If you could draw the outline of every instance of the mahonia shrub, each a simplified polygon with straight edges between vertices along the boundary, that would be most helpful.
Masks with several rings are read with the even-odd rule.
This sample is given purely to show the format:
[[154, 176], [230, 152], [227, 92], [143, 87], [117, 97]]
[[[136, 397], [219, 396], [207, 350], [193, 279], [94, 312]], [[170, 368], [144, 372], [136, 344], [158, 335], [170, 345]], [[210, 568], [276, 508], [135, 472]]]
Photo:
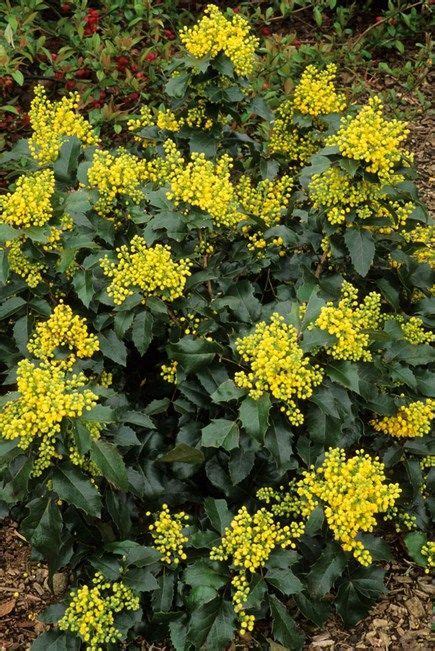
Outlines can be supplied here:
[[222, 651], [234, 641], [262, 646], [267, 638], [288, 649], [303, 648], [305, 623], [319, 627], [336, 611], [348, 627], [362, 618], [385, 588], [383, 578], [398, 549], [427, 571], [433, 566], [433, 542], [428, 535], [435, 454], [430, 432], [434, 409], [433, 338], [433, 228], [417, 193], [412, 157], [405, 147], [409, 126], [392, 118], [376, 97], [356, 107], [339, 86], [336, 68], [308, 67], [276, 108], [253, 92], [257, 42], [247, 22], [236, 13], [210, 6], [198, 23], [181, 32], [179, 55], [171, 61], [161, 106], [139, 108], [109, 150], [80, 111], [80, 98], [73, 94], [56, 103], [37, 85], [30, 112], [33, 135], [0, 156], [10, 184], [0, 199], [0, 342], [3, 391], [0, 406], [0, 514], [15, 517], [37, 560], [48, 562], [50, 575], [67, 567], [73, 593], [40, 616], [54, 626], [35, 641], [35, 648], [92, 649], [155, 643], [182, 651]]

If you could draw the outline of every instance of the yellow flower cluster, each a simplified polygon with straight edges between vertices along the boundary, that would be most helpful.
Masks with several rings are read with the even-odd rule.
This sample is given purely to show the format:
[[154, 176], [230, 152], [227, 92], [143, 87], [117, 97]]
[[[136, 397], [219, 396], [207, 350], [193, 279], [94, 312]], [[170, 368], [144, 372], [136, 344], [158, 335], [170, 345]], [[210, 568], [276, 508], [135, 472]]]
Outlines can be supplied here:
[[243, 233], [248, 240], [247, 249], [255, 253], [258, 258], [264, 257], [267, 250], [277, 249], [277, 252], [280, 257], [284, 257], [286, 253], [284, 245], [284, 240], [280, 237], [278, 237], [267, 240], [263, 237], [261, 233], [255, 232], [250, 235], [250, 227], [245, 225], [242, 229]]
[[299, 162], [302, 164], [306, 162], [317, 149], [317, 143], [313, 133], [303, 133], [295, 126], [294, 119], [293, 100], [286, 100], [280, 105], [276, 111], [276, 116], [272, 124], [272, 128], [269, 137], [268, 147], [271, 154], [285, 154], [288, 159]]
[[337, 67], [333, 64], [328, 64], [325, 70], [320, 70], [312, 65], [307, 66], [304, 71], [294, 93], [293, 103], [294, 109], [298, 110], [300, 113], [310, 115], [314, 117], [321, 115], [342, 111], [346, 106], [346, 100], [344, 95], [336, 92], [334, 84], [337, 72]]
[[251, 368], [249, 372], [241, 371], [236, 373], [234, 379], [236, 385], [249, 390], [249, 395], [254, 399], [259, 399], [266, 391], [270, 391], [275, 398], [282, 401], [285, 405], [282, 409], [293, 424], [298, 425], [304, 421], [303, 414], [297, 406], [294, 398], [305, 400], [313, 394], [313, 388], [321, 383], [324, 374], [317, 365], [312, 366], [308, 357], [304, 356], [302, 348], [298, 344], [298, 332], [294, 326], [286, 324], [284, 319], [279, 313], [274, 313], [271, 318], [270, 323], [262, 322], [258, 323], [251, 334], [236, 340], [236, 350], [241, 356], [244, 362], [249, 363]]
[[74, 222], [72, 217], [68, 214], [64, 214], [60, 219], [58, 224], [51, 226], [49, 235], [43, 246], [44, 251], [48, 252], [53, 251], [60, 245], [62, 239], [62, 235], [66, 232], [72, 230], [74, 226]]
[[86, 383], [84, 374], [68, 374], [55, 364], [43, 363], [38, 366], [28, 360], [23, 360], [18, 364], [17, 381], [19, 396], [14, 400], [7, 402], [0, 413], [0, 429], [2, 437], [8, 440], [19, 439], [18, 446], [25, 450], [35, 441], [39, 444], [38, 457], [35, 463], [32, 474], [37, 476], [50, 465], [52, 458], [59, 456], [56, 450], [56, 435], [60, 432], [63, 419], [80, 417], [84, 412], [90, 410], [96, 404], [97, 396], [89, 389], [82, 390]]
[[163, 364], [161, 366], [161, 377], [167, 382], [173, 384], [177, 384], [177, 374], [178, 362], [174, 360], [172, 363], [167, 365]]
[[405, 123], [396, 119], [388, 120], [383, 117], [383, 106], [379, 97], [372, 97], [365, 106], [363, 106], [355, 117], [349, 116], [342, 118], [340, 128], [337, 134], [330, 136], [326, 141], [326, 145], [337, 145], [343, 157], [364, 162], [366, 171], [377, 174], [381, 180], [388, 181], [395, 166], [402, 161], [405, 153], [401, 147], [401, 143], [406, 139], [409, 133]]
[[52, 359], [58, 349], [66, 349], [67, 357], [56, 363], [63, 368], [72, 368], [77, 358], [91, 357], [99, 348], [98, 338], [94, 335], [89, 333], [85, 319], [73, 314], [72, 309], [61, 301], [47, 321], [38, 324], [27, 346], [30, 353], [42, 360]]
[[287, 208], [290, 200], [293, 183], [293, 179], [286, 175], [276, 180], [265, 179], [260, 181], [256, 186], [253, 186], [252, 180], [249, 176], [243, 175], [238, 182], [237, 187], [237, 195], [242, 209], [249, 215], [261, 220], [266, 227], [270, 227], [280, 222], [281, 217]]
[[[162, 555], [162, 561], [170, 565], [178, 565], [181, 560], [186, 560], [186, 555], [184, 549], [188, 539], [182, 532], [189, 518], [183, 511], [176, 514], [171, 514], [167, 504], [163, 504], [162, 509], [155, 519], [153, 524], [148, 527], [152, 537], [154, 546]], [[147, 516], [152, 515], [148, 511]]]
[[392, 316], [387, 315], [387, 321], [390, 317], [400, 324], [404, 339], [409, 343], [415, 345], [427, 343], [431, 343], [434, 341], [435, 337], [434, 333], [430, 331], [425, 331], [423, 321], [420, 317], [412, 316], [406, 319], [402, 315]]
[[111, 387], [113, 383], [113, 374], [104, 370], [101, 373], [99, 380], [99, 383], [102, 387], [107, 388]]
[[64, 96], [59, 102], [50, 102], [42, 85], [38, 85], [35, 90], [35, 95], [32, 101], [29, 115], [33, 134], [29, 141], [29, 147], [32, 155], [41, 165], [55, 161], [58, 156], [64, 138], [74, 136], [87, 145], [97, 144], [98, 138], [94, 135], [90, 123], [77, 113], [80, 97], [78, 93], [72, 93], [68, 96]]
[[149, 247], [144, 239], [137, 235], [132, 238], [130, 245], [123, 245], [116, 249], [117, 259], [116, 263], [110, 261], [107, 256], [99, 261], [104, 273], [107, 277], [112, 279], [107, 291], [116, 305], [122, 304], [128, 296], [132, 295], [137, 291], [141, 291], [146, 297], [153, 295], [161, 297], [163, 300], [172, 301], [182, 296], [186, 281], [190, 274], [191, 261], [184, 258], [177, 262], [172, 259], [170, 247], [159, 244]]
[[172, 200], [177, 207], [182, 202], [195, 206], [208, 213], [218, 226], [235, 227], [245, 217], [238, 209], [236, 190], [230, 180], [230, 174], [233, 163], [231, 157], [225, 153], [215, 162], [206, 159], [205, 154], [196, 152], [192, 153], [190, 162], [186, 163], [171, 141], [166, 141], [165, 146], [167, 157], [167, 162], [171, 170], [169, 174], [170, 190], [167, 194], [168, 199]]
[[429, 399], [425, 401], [416, 401], [404, 406], [400, 407], [395, 415], [391, 416], [385, 416], [380, 420], [376, 420], [369, 421], [375, 430], [397, 438], [408, 437], [414, 438], [421, 437], [430, 432], [431, 426], [431, 422], [434, 418], [435, 400]]
[[[129, 131], [136, 132], [148, 126], [156, 126], [161, 129], [173, 132], [177, 132], [184, 126], [199, 128], [206, 130], [212, 129], [214, 122], [211, 117], [207, 116], [205, 103], [199, 99], [198, 105], [187, 110], [184, 115], [178, 116], [171, 110], [167, 108], [157, 109], [154, 114], [149, 106], [141, 107], [139, 117], [131, 119], [127, 123]], [[135, 137], [136, 140], [141, 141], [142, 137]], [[221, 122], [223, 117], [219, 116]]]
[[210, 553], [210, 559], [224, 561], [229, 559], [233, 567], [237, 570], [238, 574], [233, 578], [232, 583], [236, 590], [233, 596], [234, 609], [240, 620], [241, 627], [240, 634], [253, 630], [255, 618], [245, 614], [244, 607], [249, 593], [247, 572], [255, 572], [266, 563], [270, 555], [275, 548], [296, 548], [295, 541], [304, 533], [304, 526], [296, 522], [283, 526], [275, 521], [272, 514], [266, 508], [261, 508], [251, 516], [244, 505], [238, 512], [226, 529], [219, 545], [213, 548]]
[[[322, 173], [313, 175], [312, 179], [308, 187], [309, 195], [315, 209], [320, 209], [325, 211], [328, 221], [333, 225], [345, 223], [347, 219], [353, 212], [358, 219], [363, 221], [374, 217], [382, 219], [382, 226], [375, 227], [380, 233], [389, 233], [395, 229], [403, 228], [415, 207], [412, 202], [406, 202], [402, 204], [397, 201], [392, 201], [385, 193], [381, 184], [377, 182], [373, 183], [367, 180], [355, 180], [346, 172], [337, 167], [330, 167]], [[395, 175], [394, 182], [399, 182], [404, 179], [399, 175]], [[370, 230], [374, 230], [374, 226], [369, 226]]]
[[193, 57], [202, 58], [206, 56], [216, 57], [221, 51], [230, 59], [237, 74], [246, 76], [251, 74], [253, 70], [255, 57], [255, 51], [259, 43], [258, 39], [250, 33], [250, 27], [248, 21], [242, 16], [235, 14], [230, 18], [226, 18], [216, 5], [208, 5], [205, 10], [205, 16], [196, 24], [190, 28], [185, 27], [180, 34], [180, 39], [186, 49]]
[[28, 258], [23, 250], [23, 245], [25, 242], [25, 238], [18, 238], [16, 239], [5, 243], [8, 256], [8, 261], [10, 270], [26, 281], [27, 285], [31, 288], [35, 288], [42, 280], [42, 274], [46, 268], [42, 262], [31, 260]]
[[88, 182], [90, 187], [98, 190], [100, 196], [94, 207], [97, 213], [105, 217], [111, 212], [119, 197], [126, 197], [126, 205], [138, 203], [145, 197], [141, 187], [147, 181], [156, 181], [157, 177], [154, 163], [139, 158], [127, 152], [121, 150], [116, 156], [105, 150], [96, 150], [93, 157], [91, 166], [88, 171]]
[[87, 651], [101, 651], [102, 645], [113, 644], [117, 645], [122, 637], [122, 633], [115, 626], [115, 615], [123, 611], [137, 611], [140, 606], [139, 597], [135, 595], [131, 589], [120, 581], [114, 582], [106, 581], [102, 573], [98, 572], [94, 575], [91, 586], [85, 585], [71, 592], [72, 599], [64, 615], [58, 624], [60, 630], [67, 631], [79, 636], [84, 642]]
[[361, 532], [372, 532], [376, 523], [376, 514], [386, 511], [393, 506], [401, 491], [398, 484], [386, 483], [385, 466], [376, 458], [372, 458], [362, 450], [358, 450], [354, 456], [347, 459], [344, 449], [335, 448], [327, 451], [323, 464], [316, 470], [305, 471], [302, 478], [296, 483], [296, 492], [300, 501], [299, 506], [302, 517], [308, 517], [319, 504], [323, 506], [326, 519], [335, 537], [341, 544], [344, 551], [352, 552], [353, 556], [363, 565], [369, 565], [372, 561], [371, 554], [356, 537]]
[[417, 249], [411, 254], [418, 262], [427, 263], [433, 268], [435, 268], [435, 225], [424, 225], [420, 224], [409, 232], [403, 232], [403, 236], [407, 242], [417, 246]]
[[300, 509], [298, 501], [294, 494], [294, 490], [295, 480], [289, 483], [289, 488], [286, 492], [283, 485], [277, 490], [270, 487], [262, 487], [257, 492], [257, 498], [269, 506], [271, 511], [276, 516], [283, 517], [287, 517], [298, 514]]
[[189, 335], [198, 335], [198, 329], [201, 323], [201, 319], [194, 314], [196, 313], [187, 313], [187, 316], [179, 316], [179, 321], [181, 325], [184, 329], [184, 334]]
[[273, 516], [267, 509], [261, 508], [251, 516], [244, 505], [239, 510], [224, 533], [223, 537], [219, 545], [211, 550], [210, 559], [222, 561], [231, 559], [231, 563], [237, 570], [247, 570], [254, 572], [265, 564], [271, 553], [277, 547], [296, 547], [295, 541], [303, 532], [303, 526], [298, 523], [282, 526], [274, 520]]
[[323, 307], [314, 325], [336, 337], [337, 341], [328, 350], [329, 354], [336, 359], [359, 361], [371, 361], [372, 355], [368, 348], [370, 341], [370, 331], [378, 328], [381, 320], [380, 306], [381, 302], [381, 295], [373, 291], [365, 297], [362, 303], [358, 303], [358, 290], [345, 280], [342, 286], [340, 299], [336, 307], [333, 302], [329, 302]]
[[423, 469], [430, 468], [434, 468], [435, 466], [435, 455], [429, 455], [427, 456], [422, 458], [420, 462], [420, 467]]
[[25, 228], [42, 226], [50, 220], [53, 214], [53, 209], [51, 203], [52, 196], [55, 188], [55, 180], [53, 171], [46, 169], [27, 176], [23, 175], [18, 178], [15, 191], [7, 194], [0, 198], [0, 205], [2, 209], [0, 216], [0, 220], [14, 227]]
[[424, 545], [423, 545], [421, 549], [421, 553], [427, 560], [427, 565], [425, 569], [425, 573], [429, 574], [435, 567], [435, 541], [429, 541]]

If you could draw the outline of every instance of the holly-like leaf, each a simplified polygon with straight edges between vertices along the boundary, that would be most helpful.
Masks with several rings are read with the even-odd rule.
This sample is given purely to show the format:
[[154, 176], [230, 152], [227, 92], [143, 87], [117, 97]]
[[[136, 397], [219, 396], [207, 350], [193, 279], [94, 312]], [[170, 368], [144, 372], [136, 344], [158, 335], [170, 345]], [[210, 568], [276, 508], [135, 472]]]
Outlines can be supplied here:
[[154, 320], [152, 314], [144, 310], [136, 315], [133, 322], [132, 333], [132, 339], [134, 344], [141, 355], [144, 355], [148, 348], [152, 340], [152, 332]]
[[214, 419], [211, 423], [202, 429], [201, 445], [205, 447], [221, 447], [228, 451], [229, 451], [237, 447], [239, 442], [239, 429], [236, 422], [223, 419]]
[[102, 439], [92, 440], [92, 446], [90, 452], [90, 458], [97, 466], [101, 471], [103, 476], [110, 482], [122, 490], [127, 490], [128, 486], [128, 482], [126, 468], [123, 460], [120, 454], [114, 445]]
[[289, 649], [296, 651], [303, 648], [304, 636], [298, 630], [295, 622], [288, 612], [286, 608], [275, 595], [269, 595], [269, 602], [272, 618], [272, 629], [274, 638]]
[[177, 343], [167, 346], [168, 357], [178, 362], [186, 373], [191, 373], [206, 365], [211, 363], [216, 353], [220, 351], [220, 347], [216, 342], [212, 342], [191, 337], [185, 337]]
[[125, 345], [118, 337], [112, 329], [106, 336], [100, 334], [99, 337], [101, 351], [103, 355], [121, 366], [126, 366], [127, 354], [127, 350]]
[[207, 498], [204, 502], [204, 507], [206, 514], [207, 514], [212, 525], [220, 534], [223, 534], [225, 530], [229, 525], [233, 517], [232, 513], [229, 511], [226, 500], [220, 499]]
[[355, 228], [348, 228], [345, 232], [344, 238], [346, 246], [349, 252], [354, 269], [360, 276], [365, 277], [373, 263], [375, 252], [375, 246], [372, 235], [368, 231]]
[[79, 651], [81, 644], [80, 638], [67, 632], [55, 630], [50, 630], [39, 636], [33, 643], [31, 647], [31, 651]]
[[426, 567], [427, 563], [427, 558], [421, 554], [421, 550], [424, 545], [427, 544], [427, 536], [425, 533], [418, 531], [414, 531], [409, 533], [404, 537], [404, 541], [408, 552], [413, 561], [417, 563], [420, 567]]
[[268, 392], [261, 397], [257, 401], [248, 396], [243, 400], [240, 406], [239, 414], [242, 425], [246, 432], [256, 440], [263, 443], [268, 428], [269, 414], [271, 406], [270, 398]]
[[179, 443], [171, 450], [159, 457], [159, 461], [167, 463], [173, 463], [175, 462], [191, 464], [199, 464], [203, 462], [205, 458], [203, 452], [196, 448], [190, 446], [184, 443]]
[[60, 466], [55, 471], [52, 478], [53, 484], [53, 488], [57, 493], [60, 499], [75, 506], [94, 517], [99, 517], [101, 513], [101, 498], [98, 491], [86, 476], [78, 469], [70, 467], [64, 467]]
[[346, 626], [353, 626], [364, 617], [374, 602], [386, 589], [383, 581], [385, 573], [385, 570], [371, 566], [366, 568], [358, 568], [349, 578], [345, 578], [340, 585], [336, 598], [335, 605], [337, 611], [342, 618]]
[[216, 598], [196, 609], [192, 614], [188, 630], [188, 638], [195, 649], [205, 648], [208, 651], [222, 651], [234, 639], [235, 617], [234, 609], [231, 603], [220, 598]]
[[307, 576], [307, 581], [313, 596], [323, 596], [328, 593], [335, 582], [341, 575], [347, 561], [345, 555], [337, 543], [330, 543], [322, 552], [320, 558], [315, 562]]

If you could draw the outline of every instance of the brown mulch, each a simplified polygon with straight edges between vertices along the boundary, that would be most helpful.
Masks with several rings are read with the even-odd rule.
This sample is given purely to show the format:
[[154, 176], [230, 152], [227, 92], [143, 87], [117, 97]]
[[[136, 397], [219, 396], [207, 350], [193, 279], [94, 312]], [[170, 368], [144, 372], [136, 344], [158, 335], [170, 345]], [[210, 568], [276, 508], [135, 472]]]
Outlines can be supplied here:
[[30, 560], [30, 547], [24, 538], [17, 530], [17, 525], [11, 521], [6, 520], [0, 524], [0, 651], [15, 651], [28, 649], [32, 640], [45, 630], [46, 626], [37, 620], [38, 614], [45, 609], [48, 605], [61, 599], [66, 587], [65, 575], [60, 573], [54, 576], [53, 584], [54, 594], [50, 589], [48, 582], [48, 571], [45, 565]]
[[314, 634], [310, 642], [305, 648], [309, 651], [320, 649], [338, 649], [342, 651], [350, 651], [354, 649], [375, 649], [417, 651], [428, 651], [434, 648], [435, 639], [431, 637], [431, 600], [435, 595], [435, 588], [429, 576], [405, 561], [401, 564], [392, 563], [387, 578], [388, 593], [371, 609], [369, 615], [351, 629], [344, 629], [338, 616], [331, 618], [325, 625], [322, 633]]
[[[337, 616], [330, 619], [325, 625], [321, 633], [313, 633], [305, 648], [308, 651], [315, 651], [319, 649], [337, 649], [341, 651], [349, 651], [355, 649], [377, 649], [415, 651], [431, 650], [430, 631], [431, 597], [435, 596], [435, 587], [431, 585], [430, 578], [409, 563], [403, 562], [389, 566], [388, 581], [388, 594], [372, 608], [368, 616], [352, 629], [345, 629]], [[23, 651], [29, 648], [33, 639], [45, 630], [46, 626], [37, 620], [37, 615], [51, 603], [61, 600], [66, 588], [66, 576], [62, 574], [55, 575], [54, 587], [55, 593], [50, 590], [48, 583], [48, 570], [44, 565], [30, 560], [30, 547], [16, 529], [16, 524], [6, 520], [1, 526], [0, 545], [0, 651]], [[144, 651], [150, 647], [146, 644]]]

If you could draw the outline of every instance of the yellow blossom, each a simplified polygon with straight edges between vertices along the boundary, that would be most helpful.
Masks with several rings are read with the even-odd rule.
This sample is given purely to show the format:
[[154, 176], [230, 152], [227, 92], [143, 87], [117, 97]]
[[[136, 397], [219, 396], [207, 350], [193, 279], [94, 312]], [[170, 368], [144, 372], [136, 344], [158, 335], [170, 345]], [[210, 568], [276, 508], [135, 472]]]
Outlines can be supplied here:
[[[379, 226], [369, 225], [369, 229], [388, 234], [393, 230], [403, 228], [415, 207], [412, 202], [401, 202], [390, 199], [382, 184], [364, 179], [360, 180], [353, 178], [346, 172], [338, 167], [330, 167], [320, 174], [313, 175], [308, 187], [310, 199], [314, 208], [325, 211], [327, 219], [332, 225], [343, 224], [352, 217], [363, 223], [367, 219], [379, 218]], [[404, 179], [401, 175], [396, 175], [390, 179], [397, 184]]]
[[293, 100], [286, 100], [277, 108], [275, 118], [273, 122], [269, 138], [268, 147], [271, 154], [284, 154], [289, 160], [296, 161], [302, 164], [306, 162], [317, 149], [317, 145], [316, 138], [312, 132], [304, 133], [295, 125], [294, 118], [294, 113]]
[[30, 123], [33, 130], [33, 134], [29, 141], [29, 146], [32, 156], [41, 164], [51, 163], [57, 159], [63, 141], [66, 137], [74, 136], [87, 145], [97, 144], [98, 140], [94, 134], [90, 123], [77, 112], [79, 105], [80, 97], [78, 93], [72, 93], [68, 96], [64, 96], [59, 102], [52, 102], [48, 100], [44, 87], [40, 85], [35, 88], [35, 95], [29, 113]]
[[167, 505], [163, 504], [162, 509], [155, 519], [153, 523], [148, 527], [152, 537], [154, 546], [162, 555], [162, 560], [167, 564], [179, 565], [180, 560], [186, 560], [187, 557], [184, 550], [185, 546], [189, 539], [183, 534], [183, 530], [190, 517], [183, 512], [175, 514], [171, 514]]
[[342, 118], [340, 128], [337, 134], [330, 136], [326, 141], [327, 145], [337, 145], [342, 155], [346, 158], [363, 162], [366, 171], [378, 174], [379, 178], [388, 181], [395, 166], [401, 162], [406, 152], [401, 148], [401, 144], [407, 137], [409, 133], [405, 123], [396, 119], [390, 120], [383, 117], [383, 106], [379, 97], [372, 97], [361, 109], [355, 117], [349, 116]]
[[8, 263], [11, 271], [15, 273], [26, 281], [27, 285], [31, 288], [35, 288], [42, 280], [42, 275], [46, 268], [44, 263], [30, 259], [26, 254], [23, 248], [25, 244], [25, 238], [18, 238], [16, 239], [5, 243], [8, 256]]
[[72, 599], [65, 613], [58, 624], [60, 630], [67, 631], [79, 636], [84, 642], [86, 651], [101, 651], [103, 645], [118, 645], [123, 633], [115, 627], [115, 615], [123, 611], [135, 611], [139, 609], [140, 605], [139, 599], [130, 588], [120, 581], [114, 582], [107, 581], [101, 573], [97, 572], [93, 578], [91, 586], [85, 585], [72, 591], [71, 595]]
[[435, 400], [429, 399], [425, 401], [415, 401], [399, 408], [396, 414], [392, 416], [386, 416], [379, 420], [372, 420], [371, 423], [375, 430], [397, 438], [408, 437], [414, 438], [421, 437], [430, 432], [431, 426], [431, 422], [434, 416]]
[[158, 244], [148, 247], [144, 239], [137, 235], [132, 238], [130, 245], [123, 245], [116, 249], [117, 262], [112, 262], [106, 257], [99, 261], [105, 276], [112, 279], [107, 291], [117, 305], [122, 304], [128, 296], [132, 295], [137, 291], [143, 292], [144, 296], [158, 296], [167, 301], [173, 301], [182, 296], [186, 281], [190, 274], [191, 263], [188, 259], [184, 258], [177, 262], [172, 259], [170, 246]]
[[48, 169], [33, 173], [35, 174], [21, 176], [17, 179], [15, 192], [11, 192], [0, 198], [0, 205], [1, 209], [0, 220], [14, 227], [22, 228], [37, 227], [45, 225], [51, 218], [53, 214], [53, 210], [51, 202], [55, 187], [54, 173]]
[[205, 16], [196, 24], [190, 28], [185, 27], [180, 34], [180, 39], [186, 49], [193, 57], [202, 58], [208, 55], [212, 58], [216, 57], [221, 51], [232, 61], [236, 74], [247, 76], [253, 72], [255, 51], [259, 42], [257, 38], [250, 33], [250, 27], [248, 21], [242, 16], [234, 14], [231, 18], [226, 18], [216, 5], [208, 5], [205, 10]]
[[304, 533], [304, 526], [296, 522], [284, 526], [274, 520], [273, 515], [263, 507], [251, 516], [244, 505], [238, 512], [226, 529], [219, 545], [213, 548], [210, 553], [210, 559], [220, 561], [229, 560], [237, 573], [232, 580], [232, 584], [235, 589], [232, 600], [234, 605], [234, 609], [240, 620], [240, 634], [253, 630], [255, 616], [245, 614], [244, 607], [249, 594], [248, 572], [254, 573], [260, 568], [264, 566], [273, 550], [277, 548], [296, 548], [295, 541]]
[[236, 189], [241, 208], [249, 215], [261, 220], [267, 228], [271, 227], [279, 223], [288, 206], [290, 200], [293, 183], [293, 179], [286, 175], [274, 180], [264, 179], [254, 186], [251, 178], [244, 174], [238, 181]]
[[299, 501], [298, 508], [303, 517], [308, 517], [319, 504], [323, 507], [326, 519], [335, 537], [341, 544], [344, 551], [352, 552], [353, 556], [363, 565], [369, 565], [372, 561], [371, 554], [356, 537], [361, 532], [372, 532], [376, 524], [376, 515], [392, 507], [399, 496], [401, 491], [398, 484], [386, 483], [385, 466], [376, 458], [372, 458], [362, 450], [358, 450], [355, 455], [346, 460], [346, 452], [340, 448], [331, 449], [325, 455], [325, 460], [317, 470], [312, 469], [303, 473], [303, 478], [296, 483], [296, 494]]
[[60, 456], [56, 450], [56, 436], [61, 432], [61, 424], [64, 419], [77, 418], [96, 405], [97, 397], [91, 390], [82, 388], [86, 385], [86, 379], [83, 373], [73, 374], [67, 373], [55, 364], [42, 363], [38, 366], [28, 360], [23, 360], [18, 365], [17, 378], [18, 397], [6, 403], [0, 413], [0, 426], [1, 436], [7, 440], [19, 439], [18, 446], [25, 451], [34, 441], [38, 447], [38, 458], [34, 464], [32, 475], [37, 476], [50, 465], [52, 459]]
[[47, 321], [39, 323], [36, 327], [35, 331], [28, 344], [28, 350], [38, 358], [44, 360], [53, 359], [55, 352], [59, 349], [65, 348], [69, 356], [61, 361], [61, 366], [66, 367], [72, 366], [77, 358], [91, 357], [99, 348], [99, 343], [96, 336], [89, 333], [85, 319], [75, 315], [70, 307], [60, 302]]
[[421, 547], [421, 552], [422, 556], [426, 558], [427, 562], [425, 573], [429, 574], [435, 567], [435, 541], [429, 541]]
[[273, 396], [284, 403], [283, 410], [294, 425], [302, 424], [304, 418], [295, 401], [295, 397], [304, 401], [312, 395], [314, 387], [321, 383], [324, 374], [316, 364], [312, 366], [308, 357], [304, 356], [302, 349], [298, 343], [298, 332], [294, 326], [286, 324], [283, 317], [275, 312], [270, 319], [270, 324], [263, 322], [258, 323], [251, 334], [236, 340], [236, 349], [244, 361], [250, 365], [250, 372], [241, 371], [236, 373], [234, 380], [237, 386], [248, 389], [250, 396], [254, 399], [259, 399], [266, 391], [270, 391]]
[[169, 383], [176, 384], [177, 382], [177, 374], [178, 362], [174, 360], [170, 365], [161, 364], [161, 375], [164, 380]]
[[139, 158], [121, 149], [116, 156], [105, 150], [96, 150], [93, 157], [91, 166], [88, 171], [88, 179], [89, 187], [97, 189], [99, 193], [99, 198], [93, 208], [102, 216], [108, 216], [113, 209], [119, 197], [125, 197], [126, 205], [139, 203], [144, 197], [142, 186], [146, 181], [157, 181], [157, 176], [154, 163]]
[[334, 82], [336, 77], [337, 69], [334, 64], [328, 64], [325, 70], [320, 70], [312, 65], [306, 67], [298, 84], [294, 92], [293, 105], [300, 113], [310, 115], [314, 117], [325, 114], [342, 111], [346, 105], [345, 95], [336, 92]]
[[328, 348], [329, 353], [334, 359], [371, 361], [372, 357], [369, 347], [370, 343], [370, 331], [379, 328], [381, 318], [380, 309], [381, 297], [377, 292], [372, 292], [365, 297], [362, 303], [358, 304], [358, 290], [346, 281], [343, 281], [340, 299], [336, 307], [333, 302], [329, 302], [322, 308], [314, 325], [336, 337], [337, 342]]

